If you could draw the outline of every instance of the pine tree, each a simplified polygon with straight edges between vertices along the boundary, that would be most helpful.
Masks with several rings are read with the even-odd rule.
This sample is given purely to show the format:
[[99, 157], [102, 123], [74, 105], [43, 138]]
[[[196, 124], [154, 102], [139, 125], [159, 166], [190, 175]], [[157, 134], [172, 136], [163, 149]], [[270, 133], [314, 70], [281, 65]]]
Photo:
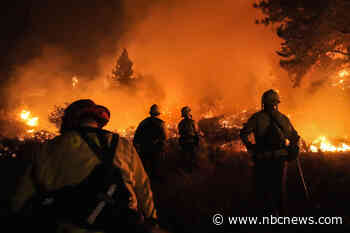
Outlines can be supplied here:
[[277, 35], [283, 40], [280, 50], [276, 52], [281, 58], [280, 63], [281, 67], [288, 71], [295, 86], [299, 86], [302, 80], [309, 71], [317, 71], [325, 79], [342, 68], [350, 66], [350, 13], [350, 2], [347, 0], [259, 0], [254, 6], [262, 11], [266, 16], [256, 22], [266, 25], [274, 24], [278, 26], [277, 31]]
[[132, 76], [134, 72], [133, 73], [132, 65], [133, 67], [133, 63], [129, 58], [127, 50], [124, 48], [122, 53], [118, 59], [114, 69], [113, 68], [112, 75], [112, 79], [119, 82], [121, 85], [125, 85], [128, 86], [132, 84], [133, 78]]

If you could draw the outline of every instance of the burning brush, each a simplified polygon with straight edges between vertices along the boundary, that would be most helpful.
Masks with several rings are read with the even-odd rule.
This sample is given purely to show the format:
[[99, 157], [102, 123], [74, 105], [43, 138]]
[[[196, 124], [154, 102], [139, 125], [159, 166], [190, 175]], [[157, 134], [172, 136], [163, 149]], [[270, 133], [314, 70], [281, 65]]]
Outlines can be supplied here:
[[331, 143], [325, 136], [320, 136], [312, 142], [309, 148], [311, 152], [343, 152], [350, 151], [350, 146], [344, 142], [340, 142], [336, 144]]
[[38, 126], [38, 124], [39, 118], [37, 117], [33, 117], [30, 111], [26, 110], [22, 110], [20, 114], [20, 118], [27, 126], [34, 127]]

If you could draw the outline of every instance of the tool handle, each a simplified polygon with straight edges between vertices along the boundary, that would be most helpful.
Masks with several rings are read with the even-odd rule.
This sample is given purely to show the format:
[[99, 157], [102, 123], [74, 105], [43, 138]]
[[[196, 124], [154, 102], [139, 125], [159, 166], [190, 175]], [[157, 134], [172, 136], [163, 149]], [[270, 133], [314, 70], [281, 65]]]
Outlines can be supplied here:
[[[91, 224], [89, 225], [93, 224], [98, 216], [102, 211], [106, 204], [106, 201], [104, 200], [100, 202], [99, 202], [95, 209], [92, 212], [88, 217], [87, 219], [87, 223]], [[107, 192], [107, 196], [111, 196], [110, 197], [115, 193], [117, 185], [116, 184], [112, 184], [109, 188]]]

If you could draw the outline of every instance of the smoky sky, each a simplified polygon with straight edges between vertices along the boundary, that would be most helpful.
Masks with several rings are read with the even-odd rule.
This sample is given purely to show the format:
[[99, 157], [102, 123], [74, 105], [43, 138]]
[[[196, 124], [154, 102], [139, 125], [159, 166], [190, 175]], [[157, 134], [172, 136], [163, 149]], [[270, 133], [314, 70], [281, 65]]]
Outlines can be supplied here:
[[[7, 74], [17, 67], [23, 65], [41, 55], [43, 46], [47, 45], [63, 50], [77, 61], [70, 68], [69, 64], [64, 68], [68, 71], [74, 69], [74, 72], [86, 76], [94, 76], [98, 72], [96, 62], [101, 54], [105, 55], [114, 52], [117, 42], [123, 33], [127, 31], [127, 25], [138, 20], [147, 15], [147, 10], [153, 1], [137, 1], [137, 8], [142, 9], [138, 13], [137, 17], [125, 14], [125, 5], [123, 1], [117, 0], [74, 0], [76, 1], [66, 0], [52, 1], [40, 0], [31, 1], [25, 0], [16, 0], [14, 1], [6, 1], [2, 7], [1, 19], [2, 31], [0, 67], [3, 74]], [[4, 79], [6, 75], [2, 75], [3, 80]]]
[[[51, 130], [52, 124], [46, 119], [54, 105], [60, 105], [81, 98], [89, 98], [111, 109], [111, 120], [107, 128], [111, 130], [124, 129], [136, 125], [148, 115], [149, 107], [155, 103], [159, 104], [166, 113], [162, 118], [174, 126], [181, 119], [180, 108], [186, 105], [192, 107], [194, 119], [198, 120], [209, 107], [216, 110], [215, 114], [234, 113], [249, 109], [260, 109], [260, 99], [263, 92], [272, 88], [280, 90], [282, 102], [280, 108], [286, 114], [291, 113], [291, 119], [304, 136], [308, 134], [310, 139], [326, 132], [344, 136], [348, 104], [339, 90], [328, 90], [329, 84], [324, 83], [316, 89], [312, 85], [315, 80], [310, 79], [311, 85], [304, 81], [305, 86], [295, 89], [287, 75], [279, 66], [279, 58], [275, 53], [280, 47], [282, 41], [277, 37], [275, 29], [254, 23], [262, 14], [252, 7], [252, 1], [244, 0], [191, 0], [124, 0], [106, 1], [102, 0], [48, 1], [23, 1], [15, 0], [7, 3], [2, 9], [2, 23], [0, 65], [1, 79], [7, 82], [1, 85], [1, 100], [16, 114], [26, 107], [40, 118], [40, 127]], [[110, 75], [122, 48], [126, 48], [133, 63], [134, 73], [143, 77], [135, 89], [129, 91], [110, 86], [106, 79]], [[79, 82], [76, 87], [72, 88], [72, 77], [77, 77]], [[327, 106], [333, 106], [331, 115], [327, 113]], [[328, 128], [327, 122], [333, 122]]]

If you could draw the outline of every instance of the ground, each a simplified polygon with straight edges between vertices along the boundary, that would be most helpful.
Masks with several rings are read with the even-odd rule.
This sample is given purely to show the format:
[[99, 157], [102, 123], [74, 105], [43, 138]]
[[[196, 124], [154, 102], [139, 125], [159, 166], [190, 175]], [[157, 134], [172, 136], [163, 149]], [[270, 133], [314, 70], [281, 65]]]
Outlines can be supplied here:
[[[226, 216], [254, 216], [255, 207], [252, 200], [254, 196], [251, 185], [252, 169], [252, 163], [248, 154], [235, 152], [228, 150], [222, 150], [205, 148], [201, 150], [197, 159], [198, 167], [194, 169], [192, 173], [188, 173], [181, 169], [184, 166], [179, 152], [175, 147], [170, 150], [162, 164], [160, 171], [162, 175], [162, 180], [152, 180], [152, 187], [159, 213], [161, 224], [173, 232], [271, 232], [277, 230], [277, 224], [267, 230], [260, 226], [254, 225], [229, 225], [227, 219], [224, 225], [216, 226], [212, 221], [212, 216], [218, 212]], [[289, 216], [343, 216], [343, 224], [330, 226], [310, 225], [299, 226], [293, 225], [283, 226], [283, 232], [349, 232], [350, 222], [347, 216], [350, 216], [350, 210], [348, 204], [350, 176], [350, 153], [302, 153], [300, 157], [306, 181], [312, 193], [312, 204], [306, 200], [302, 184], [298, 175], [295, 162], [289, 163], [288, 172], [288, 206]], [[1, 185], [2, 183], [0, 216], [4, 217], [8, 215], [8, 201], [14, 190], [17, 179], [25, 167], [25, 163], [22, 159], [8, 157], [0, 160]]]

